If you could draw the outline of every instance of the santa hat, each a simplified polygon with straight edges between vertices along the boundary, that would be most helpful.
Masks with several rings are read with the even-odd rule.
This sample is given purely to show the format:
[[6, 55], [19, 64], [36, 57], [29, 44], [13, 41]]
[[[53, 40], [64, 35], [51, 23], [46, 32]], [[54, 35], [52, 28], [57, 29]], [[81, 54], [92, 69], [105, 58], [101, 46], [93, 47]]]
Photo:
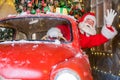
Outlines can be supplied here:
[[93, 28], [94, 26], [95, 28], [96, 22], [95, 14], [91, 12], [88, 13], [84, 14], [79, 20], [79, 22], [83, 22], [88, 18], [93, 20], [94, 22]]

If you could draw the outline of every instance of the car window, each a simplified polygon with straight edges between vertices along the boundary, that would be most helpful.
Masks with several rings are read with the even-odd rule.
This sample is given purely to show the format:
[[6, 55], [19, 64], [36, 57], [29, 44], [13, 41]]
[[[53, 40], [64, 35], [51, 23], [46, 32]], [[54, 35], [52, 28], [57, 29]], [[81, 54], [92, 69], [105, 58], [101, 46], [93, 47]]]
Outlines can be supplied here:
[[[11, 40], [31, 40], [29, 41], [34, 40], [38, 41], [42, 40], [43, 41], [43, 39], [42, 38], [47, 35], [47, 32], [52, 28], [54, 28], [58, 26], [60, 27], [62, 25], [66, 25], [62, 27], [61, 33], [62, 33], [64, 38], [66, 38], [68, 42], [72, 40], [72, 35], [71, 22], [70, 24], [69, 20], [63, 18], [49, 17], [23, 17], [19, 18], [16, 18], [4, 20], [3, 23], [1, 20], [0, 25], [7, 25], [3, 27], [6, 28], [4, 29], [9, 31], [8, 32], [9, 33], [5, 33], [3, 35], [3, 32], [6, 32], [4, 31], [3, 30], [2, 28], [2, 32], [1, 36], [5, 36], [0, 38], [2, 39], [0, 40], [6, 40], [4, 39]], [[45, 39], [44, 41], [53, 41], [50, 39]], [[62, 38], [61, 41], [64, 41]], [[9, 32], [10, 32], [11, 32], [10, 35]], [[65, 27], [65, 31], [64, 29]], [[67, 35], [67, 39], [66, 37]]]
[[15, 39], [14, 38], [15, 30], [12, 28], [7, 28], [9, 27], [4, 28], [0, 26], [0, 41], [4, 41], [8, 40], [7, 41]]

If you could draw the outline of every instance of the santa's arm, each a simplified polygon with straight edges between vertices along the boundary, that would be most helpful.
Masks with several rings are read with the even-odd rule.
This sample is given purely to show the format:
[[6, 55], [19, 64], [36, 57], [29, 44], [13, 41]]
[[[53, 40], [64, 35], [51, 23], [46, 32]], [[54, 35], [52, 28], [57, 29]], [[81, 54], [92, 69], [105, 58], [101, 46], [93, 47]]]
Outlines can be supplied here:
[[100, 34], [92, 35], [94, 36], [87, 37], [83, 39], [82, 39], [81, 43], [82, 41], [81, 46], [83, 48], [89, 48], [102, 45], [103, 44], [109, 40], [110, 39], [114, 38], [117, 33], [116, 29], [114, 27], [110, 26], [109, 27], [107, 26], [103, 26], [102, 30]]

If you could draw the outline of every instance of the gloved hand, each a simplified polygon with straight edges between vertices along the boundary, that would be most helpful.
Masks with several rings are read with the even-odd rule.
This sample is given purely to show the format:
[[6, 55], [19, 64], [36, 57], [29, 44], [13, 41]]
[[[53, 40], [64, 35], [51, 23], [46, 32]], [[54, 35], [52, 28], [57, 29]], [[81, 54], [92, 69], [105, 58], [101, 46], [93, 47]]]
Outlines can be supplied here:
[[109, 10], [107, 10], [107, 15], [105, 15], [105, 23], [109, 26], [111, 26], [115, 17], [117, 14], [115, 11], [116, 10], [111, 9]]
[[52, 28], [48, 30], [47, 35], [47, 36], [52, 37], [57, 37], [55, 38], [62, 37], [63, 37], [63, 35], [59, 29], [57, 28]]

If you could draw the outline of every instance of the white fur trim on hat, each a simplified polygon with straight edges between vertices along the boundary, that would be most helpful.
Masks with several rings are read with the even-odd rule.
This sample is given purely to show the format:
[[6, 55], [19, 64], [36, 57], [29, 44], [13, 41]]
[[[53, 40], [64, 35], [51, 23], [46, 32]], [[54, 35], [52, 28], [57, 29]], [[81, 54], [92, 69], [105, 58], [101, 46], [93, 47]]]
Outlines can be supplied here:
[[113, 27], [112, 27], [114, 31], [113, 32], [109, 30], [106, 26], [103, 26], [101, 33], [103, 34], [103, 37], [104, 35], [107, 39], [111, 39], [114, 38], [115, 35], [117, 35], [117, 30]]
[[88, 18], [93, 20], [94, 22], [93, 28], [94, 26], [95, 28], [96, 23], [96, 19], [95, 16], [91, 15], [87, 15], [84, 19], [84, 21]]

